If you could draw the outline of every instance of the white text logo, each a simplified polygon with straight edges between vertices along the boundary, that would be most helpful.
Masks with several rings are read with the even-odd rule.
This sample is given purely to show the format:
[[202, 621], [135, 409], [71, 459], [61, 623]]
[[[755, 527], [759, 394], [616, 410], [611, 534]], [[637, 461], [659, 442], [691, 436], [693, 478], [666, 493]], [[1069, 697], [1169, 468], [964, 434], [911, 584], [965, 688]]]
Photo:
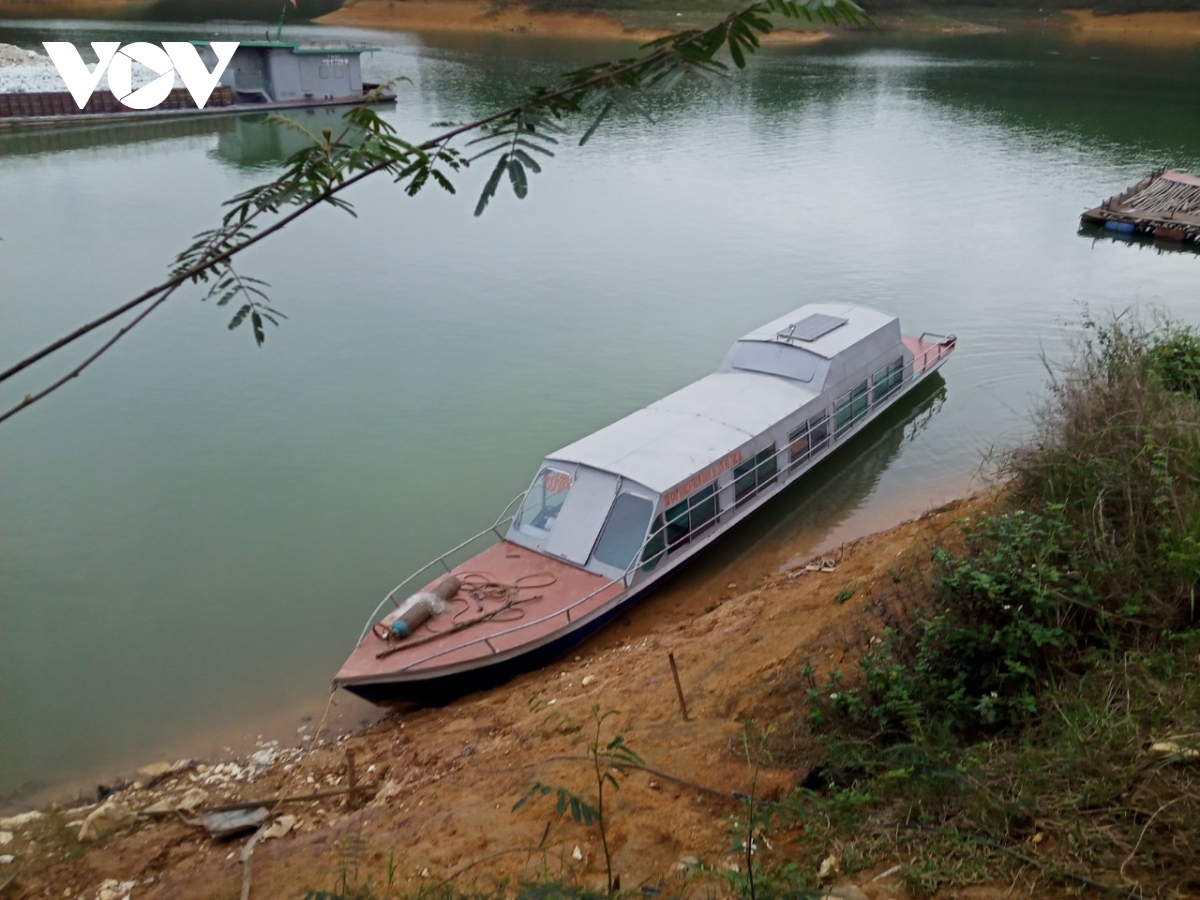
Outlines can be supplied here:
[[[89, 70], [75, 46], [68, 42], [42, 42], [78, 107], [83, 110], [107, 69], [110, 90], [122, 104], [133, 109], [146, 110], [156, 107], [168, 97], [174, 85], [174, 77], [177, 73], [198, 107], [203, 108], [239, 46], [239, 42], [210, 42], [218, 63], [210, 73], [195, 46], [187, 42], [164, 42], [162, 46], [139, 41], [121, 47], [120, 42], [90, 42], [99, 60], [93, 71]], [[136, 90], [132, 86], [132, 63], [136, 61], [160, 76]]]

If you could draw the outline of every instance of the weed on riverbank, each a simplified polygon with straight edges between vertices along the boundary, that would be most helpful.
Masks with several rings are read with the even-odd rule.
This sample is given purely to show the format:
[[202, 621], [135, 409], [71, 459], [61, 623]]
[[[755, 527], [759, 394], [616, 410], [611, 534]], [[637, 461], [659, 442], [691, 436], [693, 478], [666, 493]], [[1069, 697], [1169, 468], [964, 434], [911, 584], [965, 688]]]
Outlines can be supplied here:
[[913, 859], [904, 876], [914, 891], [1024, 874], [1025, 880], [1095, 886], [1102, 880], [1123, 896], [1186, 896], [1200, 889], [1195, 853], [1200, 819], [1200, 686], [1194, 677], [1200, 651], [1196, 597], [1200, 557], [1200, 335], [1168, 322], [1149, 328], [1119, 318], [1104, 325], [1088, 318], [1068, 370], [1055, 378], [1030, 440], [1000, 460], [1007, 489], [997, 510], [961, 522], [961, 547], [936, 549], [927, 565], [902, 572], [872, 602], [885, 629], [865, 640], [856, 669], [819, 675], [812, 664], [782, 682], [805, 693], [791, 728], [822, 747], [827, 761], [805, 781], [812, 792], [795, 798], [791, 823], [826, 822], [819, 843], [840, 842], [847, 860]]

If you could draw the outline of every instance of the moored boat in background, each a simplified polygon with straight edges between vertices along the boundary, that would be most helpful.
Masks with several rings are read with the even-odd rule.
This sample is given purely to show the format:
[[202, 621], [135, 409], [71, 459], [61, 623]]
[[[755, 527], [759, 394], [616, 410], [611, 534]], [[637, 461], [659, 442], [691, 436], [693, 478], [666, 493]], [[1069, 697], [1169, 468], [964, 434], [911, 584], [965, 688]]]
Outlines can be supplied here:
[[[169, 118], [235, 114], [363, 103], [384, 103], [396, 100], [392, 90], [361, 80], [361, 55], [379, 48], [341, 43], [306, 43], [276, 40], [242, 41], [203, 108], [198, 107], [187, 88], [174, 88], [162, 103], [152, 109], [140, 110], [125, 106], [108, 90], [96, 90], [81, 111], [69, 91], [0, 92], [0, 130], [78, 125], [115, 121], [145, 121]], [[208, 41], [193, 41], [210, 72], [217, 62]]]
[[1200, 176], [1158, 168], [1133, 186], [1081, 214], [1081, 224], [1095, 226], [1120, 234], [1141, 234], [1168, 241], [1200, 243]]

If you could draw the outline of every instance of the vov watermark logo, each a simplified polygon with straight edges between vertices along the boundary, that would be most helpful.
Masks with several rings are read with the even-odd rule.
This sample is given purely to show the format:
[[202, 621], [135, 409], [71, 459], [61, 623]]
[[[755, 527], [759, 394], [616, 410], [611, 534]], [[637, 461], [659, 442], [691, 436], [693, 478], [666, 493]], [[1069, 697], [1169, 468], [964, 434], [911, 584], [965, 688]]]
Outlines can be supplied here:
[[[145, 42], [135, 42], [123, 46], [117, 41], [95, 41], [90, 43], [99, 61], [93, 70], [89, 70], [75, 46], [68, 42], [42, 42], [78, 107], [83, 110], [107, 69], [110, 92], [124, 105], [139, 110], [152, 109], [165, 101], [174, 86], [176, 72], [198, 107], [203, 109], [241, 42], [210, 42], [218, 62], [212, 71], [208, 70], [195, 45], [187, 42], [163, 42], [162, 46]], [[135, 91], [132, 86], [134, 61], [144, 65], [159, 76]]]

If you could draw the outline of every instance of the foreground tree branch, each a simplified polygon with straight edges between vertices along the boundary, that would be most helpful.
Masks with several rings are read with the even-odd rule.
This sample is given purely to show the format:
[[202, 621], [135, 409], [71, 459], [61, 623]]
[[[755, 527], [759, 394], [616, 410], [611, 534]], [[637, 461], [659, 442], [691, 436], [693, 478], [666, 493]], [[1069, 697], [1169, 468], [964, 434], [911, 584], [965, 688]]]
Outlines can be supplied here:
[[[324, 203], [354, 214], [353, 207], [341, 194], [367, 177], [386, 171], [412, 197], [432, 179], [444, 190], [455, 193], [449, 174], [482, 157], [499, 154], [474, 212], [483, 213], [506, 173], [517, 198], [527, 195], [529, 175], [542, 171], [536, 156], [553, 157], [564, 129], [560, 122], [571, 115], [590, 113], [591, 121], [578, 144], [585, 144], [614, 109], [645, 114], [635, 101], [639, 92], [670, 90], [687, 78], [723, 78], [730, 70], [717, 56], [724, 50], [739, 70], [759, 45], [759, 37], [775, 28], [767, 15], [861, 25], [870, 21], [854, 0], [762, 0], [727, 16], [708, 29], [683, 32], [647, 43], [639, 57], [604, 63], [568, 73], [557, 88], [538, 88], [510, 107], [465, 123], [442, 123], [447, 130], [417, 145], [397, 137], [394, 128], [365, 106], [346, 113], [346, 125], [338, 135], [327, 129], [317, 136], [288, 119], [274, 119], [309, 136], [311, 144], [290, 158], [281, 176], [232, 198], [219, 227], [203, 232], [177, 258], [167, 279], [0, 371], [0, 384], [58, 353], [80, 339], [146, 304], [150, 305], [68, 373], [0, 414], [0, 424], [69, 383], [187, 282], [207, 284], [204, 300], [213, 299], [220, 307], [239, 297], [241, 302], [228, 327], [235, 329], [249, 318], [257, 344], [265, 342], [265, 321], [277, 325], [283, 314], [269, 305], [264, 282], [235, 272], [233, 258]], [[468, 158], [451, 146], [454, 139], [479, 132], [467, 145], [480, 149]]]

